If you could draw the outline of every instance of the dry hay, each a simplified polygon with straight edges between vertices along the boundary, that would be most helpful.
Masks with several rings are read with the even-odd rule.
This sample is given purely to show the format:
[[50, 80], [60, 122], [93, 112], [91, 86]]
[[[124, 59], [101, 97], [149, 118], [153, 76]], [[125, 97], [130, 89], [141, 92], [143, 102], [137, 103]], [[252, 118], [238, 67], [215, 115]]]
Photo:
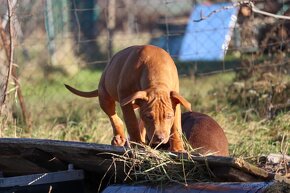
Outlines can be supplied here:
[[[186, 153], [175, 153], [161, 150], [144, 145], [133, 143], [129, 144], [129, 148], [125, 148], [125, 153], [121, 154], [109, 153], [102, 153], [110, 156], [111, 163], [107, 171], [100, 182], [101, 186], [109, 177], [110, 181], [108, 184], [114, 183], [143, 184], [157, 185], [164, 184], [181, 184], [186, 186], [191, 183], [198, 182], [248, 182], [271, 181], [275, 179], [275, 172], [262, 166], [258, 167], [247, 162], [241, 158], [224, 157], [216, 156], [211, 156], [214, 154], [200, 155], [195, 154], [197, 149], [192, 149], [189, 144], [185, 140]], [[284, 179], [288, 171], [285, 169], [286, 173], [278, 176]]]
[[[202, 164], [191, 159], [190, 157], [183, 154], [177, 154], [165, 151], [160, 151], [156, 149], [151, 148], [148, 146], [138, 144], [134, 144], [135, 147], [127, 149], [123, 155], [111, 154], [112, 158], [112, 164], [108, 170], [114, 168], [115, 172], [115, 175], [120, 177], [120, 172], [125, 174], [122, 181], [135, 184], [145, 183], [156, 184], [164, 184], [173, 182], [181, 184], [186, 185], [191, 182], [211, 182], [214, 176], [206, 164]], [[117, 169], [116, 165], [120, 165], [122, 163], [124, 167], [122, 172]], [[116, 181], [116, 176], [115, 178], [115, 183]]]
[[242, 159], [237, 158], [202, 155], [196, 156], [192, 154], [194, 151], [189, 151], [181, 154], [157, 150], [144, 145], [134, 144], [134, 147], [126, 149], [124, 154], [103, 153], [110, 156], [112, 160], [110, 165], [106, 173], [101, 181], [108, 178], [113, 179], [110, 183], [119, 183], [142, 184], [148, 184], [155, 185], [176, 183], [181, 184], [186, 186], [191, 183], [198, 182], [214, 182], [218, 181], [245, 182], [268, 181], [274, 179], [274, 176], [266, 171], [246, 162]]

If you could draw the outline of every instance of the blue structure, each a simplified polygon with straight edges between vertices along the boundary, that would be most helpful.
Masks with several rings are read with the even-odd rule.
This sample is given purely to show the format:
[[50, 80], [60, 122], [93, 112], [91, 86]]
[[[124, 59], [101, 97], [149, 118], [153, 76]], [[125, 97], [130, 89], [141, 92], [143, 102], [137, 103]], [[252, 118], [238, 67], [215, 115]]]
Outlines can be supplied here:
[[[196, 5], [193, 10], [186, 27], [186, 31], [184, 35], [164, 37], [165, 36], [152, 40], [151, 43], [155, 45], [163, 48], [169, 52], [171, 56], [176, 57], [181, 61], [216, 61], [223, 60], [229, 44], [231, 37], [233, 29], [237, 19], [238, 9], [233, 7], [228, 9], [223, 9], [223, 7], [230, 6], [233, 4], [229, 3], [224, 3], [210, 4], [200, 4]], [[211, 13], [216, 10], [220, 10], [219, 12], [215, 13], [210, 16], [196, 23], [195, 20], [200, 20], [201, 16], [206, 17]]]
[[178, 59], [181, 61], [213, 60], [223, 60], [228, 47], [230, 41], [233, 28], [236, 22], [238, 12], [237, 8], [224, 9], [219, 12], [213, 14], [209, 17], [202, 20], [198, 22], [194, 22], [195, 20], [199, 20], [202, 16], [207, 16], [215, 10], [219, 10], [226, 6], [230, 6], [230, 3], [220, 3], [218, 4], [213, 4], [207, 5], [205, 4], [197, 5], [191, 15], [188, 23], [185, 35], [182, 41]]

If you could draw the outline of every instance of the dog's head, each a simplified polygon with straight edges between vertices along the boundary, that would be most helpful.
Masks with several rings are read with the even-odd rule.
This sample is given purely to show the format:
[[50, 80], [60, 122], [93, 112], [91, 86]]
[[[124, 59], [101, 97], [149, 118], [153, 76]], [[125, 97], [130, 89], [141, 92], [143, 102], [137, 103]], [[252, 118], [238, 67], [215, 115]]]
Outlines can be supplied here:
[[182, 104], [186, 109], [191, 110], [191, 106], [190, 103], [175, 91], [168, 92], [164, 91], [154, 90], [150, 90], [146, 91], [139, 91], [121, 101], [121, 106], [127, 105], [131, 103], [140, 107], [140, 116], [144, 123], [146, 130], [146, 134], [150, 144], [161, 144], [167, 143], [170, 137], [171, 129], [174, 122], [175, 116], [181, 116], [179, 115], [175, 115], [175, 109], [177, 104]]

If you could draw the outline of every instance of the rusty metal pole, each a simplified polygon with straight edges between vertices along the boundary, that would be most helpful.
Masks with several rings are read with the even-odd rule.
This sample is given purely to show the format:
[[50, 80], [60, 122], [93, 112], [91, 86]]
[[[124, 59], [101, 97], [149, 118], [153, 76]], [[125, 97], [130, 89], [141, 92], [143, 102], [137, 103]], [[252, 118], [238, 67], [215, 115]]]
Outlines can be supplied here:
[[116, 0], [109, 0], [108, 3], [108, 16], [107, 20], [108, 36], [108, 60], [110, 60], [113, 54], [113, 41], [115, 25], [116, 21], [115, 22], [116, 12]]

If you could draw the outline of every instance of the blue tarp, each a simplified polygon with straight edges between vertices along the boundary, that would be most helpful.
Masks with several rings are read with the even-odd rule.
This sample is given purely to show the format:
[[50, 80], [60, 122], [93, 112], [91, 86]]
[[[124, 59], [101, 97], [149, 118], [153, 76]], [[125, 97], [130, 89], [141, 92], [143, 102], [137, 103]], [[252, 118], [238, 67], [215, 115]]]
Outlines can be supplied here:
[[[223, 60], [231, 37], [231, 33], [236, 22], [237, 14], [238, 11], [237, 8], [221, 9], [226, 6], [231, 6], [231, 3], [219, 3], [217, 4], [200, 4], [196, 6], [191, 15], [189, 20], [185, 34], [182, 41], [178, 59], [181, 61], [213, 60]], [[194, 22], [194, 20], [199, 20], [202, 16], [206, 17], [215, 10], [222, 10], [218, 12], [213, 14], [209, 17], [199, 22]]]
[[[235, 26], [238, 10], [237, 8], [223, 9], [222, 8], [227, 6], [231, 6], [231, 3], [218, 3], [216, 4], [197, 4], [194, 8], [190, 17], [187, 24], [185, 34], [179, 35], [162, 36], [162, 37], [152, 39], [151, 44], [161, 47], [170, 53], [171, 57], [177, 57], [181, 61], [210, 61], [223, 60], [229, 43], [230, 41], [234, 25]], [[194, 20], [199, 20], [201, 16], [206, 16], [216, 10], [220, 10], [220, 12], [214, 13], [209, 17], [199, 22], [194, 22]]]
[[102, 193], [136, 193], [140, 192], [153, 193], [170, 193], [174, 192], [183, 193], [261, 193], [265, 192], [265, 189], [273, 184], [273, 182], [267, 182], [235, 183], [209, 183], [203, 182], [205, 183], [190, 183], [186, 186], [184, 185], [171, 183], [167, 185], [162, 184], [158, 185], [149, 185], [151, 184], [143, 185], [123, 185], [125, 184], [119, 185], [117, 184], [108, 186]]

